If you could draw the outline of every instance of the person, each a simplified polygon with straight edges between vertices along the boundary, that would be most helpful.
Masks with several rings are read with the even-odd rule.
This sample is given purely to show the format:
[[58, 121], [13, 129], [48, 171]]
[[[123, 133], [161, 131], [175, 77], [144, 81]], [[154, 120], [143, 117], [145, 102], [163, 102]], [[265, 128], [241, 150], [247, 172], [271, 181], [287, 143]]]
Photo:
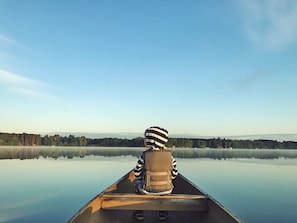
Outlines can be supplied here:
[[[144, 142], [146, 149], [142, 153], [138, 159], [137, 163], [133, 171], [136, 178], [135, 185], [135, 193], [138, 194], [166, 195], [171, 193], [173, 189], [173, 185], [172, 180], [175, 179], [178, 174], [177, 164], [175, 159], [172, 155], [171, 151], [167, 148], [165, 146], [168, 140], [168, 131], [165, 129], [157, 126], [153, 126], [146, 129], [144, 133]], [[133, 216], [138, 220], [144, 220], [144, 212], [141, 210], [137, 210], [133, 212]], [[168, 213], [165, 211], [159, 211], [159, 220], [166, 220], [168, 217]]]

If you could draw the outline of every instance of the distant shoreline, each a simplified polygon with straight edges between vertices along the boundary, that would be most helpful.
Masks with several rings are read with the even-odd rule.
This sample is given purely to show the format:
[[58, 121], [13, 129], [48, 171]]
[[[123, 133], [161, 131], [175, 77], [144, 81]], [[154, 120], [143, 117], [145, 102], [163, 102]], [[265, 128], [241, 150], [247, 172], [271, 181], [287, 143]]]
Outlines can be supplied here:
[[[267, 140], [276, 140], [281, 142], [284, 141], [296, 141], [297, 143], [297, 134], [292, 133], [288, 133], [286, 134], [256, 134], [234, 135], [218, 135], [208, 136], [204, 135], [188, 134], [170, 134], [171, 139], [172, 138], [178, 138], [197, 139], [201, 139], [222, 138], [228, 139], [249, 140], [260, 140], [258, 139]], [[112, 138], [127, 139], [131, 139], [139, 137], [143, 137], [143, 133], [133, 133], [129, 132], [113, 133], [99, 133], [79, 132], [49, 132], [45, 133], [42, 133], [41, 136], [50, 135], [55, 135], [66, 136], [73, 135], [77, 137], [79, 137], [83, 136], [87, 138]]]
[[[293, 133], [283, 133], [281, 134], [256, 134], [234, 135], [216, 135], [208, 136], [204, 135], [186, 134], [170, 134], [170, 138], [176, 138], [197, 139], [209, 139], [216, 138], [236, 140], [274, 140], [282, 142], [283, 141], [293, 141], [297, 142], [297, 134]], [[37, 133], [17, 132], [0, 132], [0, 133], [13, 134], [28, 134], [39, 135], [43, 137], [47, 135], [50, 136], [58, 135], [63, 137], [67, 136], [72, 135], [76, 137], [84, 137], [93, 139], [100, 138], [98, 139], [105, 138], [131, 139], [141, 137], [143, 137], [143, 133], [128, 132], [112, 133], [101, 133], [79, 132], [47, 132]]]
[[[132, 139], [111, 137], [99, 138], [88, 138], [85, 136], [77, 136], [73, 135], [63, 136], [55, 134], [50, 136], [48, 135], [42, 136], [39, 134], [30, 134], [24, 133], [20, 134], [12, 133], [0, 133], [0, 146], [48, 146], [79, 146], [83, 147], [87, 146], [106, 147], [143, 147], [143, 137], [137, 137]], [[176, 138], [170, 137], [167, 146], [172, 148], [176, 147], [181, 148], [229, 148], [258, 149], [297, 149], [297, 141], [282, 141], [263, 139], [238, 139], [214, 138], [188, 138], [182, 137]]]

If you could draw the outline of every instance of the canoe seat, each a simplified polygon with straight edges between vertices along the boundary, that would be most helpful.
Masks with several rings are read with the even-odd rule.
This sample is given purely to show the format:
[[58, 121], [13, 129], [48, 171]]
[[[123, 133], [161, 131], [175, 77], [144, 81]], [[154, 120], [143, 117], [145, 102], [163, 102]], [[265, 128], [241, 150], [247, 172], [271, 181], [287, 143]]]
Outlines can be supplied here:
[[101, 209], [134, 210], [156, 210], [161, 211], [159, 210], [174, 211], [198, 211], [203, 212], [208, 211], [208, 199], [206, 196], [200, 195], [177, 194], [173, 194], [161, 196], [155, 195], [148, 195], [128, 194], [112, 193], [102, 195], [101, 205]]

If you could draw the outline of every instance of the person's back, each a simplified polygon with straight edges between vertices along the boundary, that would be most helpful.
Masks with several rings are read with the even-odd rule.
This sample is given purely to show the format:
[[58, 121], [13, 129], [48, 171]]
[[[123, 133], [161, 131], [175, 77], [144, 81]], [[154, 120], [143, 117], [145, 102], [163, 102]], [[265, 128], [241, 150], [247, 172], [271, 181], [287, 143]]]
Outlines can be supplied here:
[[173, 188], [172, 181], [172, 177], [171, 173], [172, 169], [172, 156], [171, 151], [162, 149], [163, 150], [156, 150], [158, 151], [150, 150], [145, 153], [145, 159], [144, 157], [145, 162], [144, 165], [146, 173], [145, 174], [145, 184], [144, 193], [167, 194], [171, 193], [171, 192]]
[[[143, 152], [139, 158], [136, 166], [134, 169], [134, 173], [136, 178], [135, 189], [135, 193], [140, 194], [148, 194], [161, 195], [170, 194], [173, 188], [172, 179], [175, 179], [178, 173], [176, 165], [176, 161], [173, 157], [171, 151], [164, 146], [168, 140], [168, 131], [162, 128], [154, 126], [146, 129], [144, 136], [144, 142], [147, 149]], [[136, 219], [140, 220], [144, 219], [143, 211], [135, 211], [133, 215]], [[165, 220], [168, 216], [167, 212], [163, 212], [159, 211], [159, 220]]]

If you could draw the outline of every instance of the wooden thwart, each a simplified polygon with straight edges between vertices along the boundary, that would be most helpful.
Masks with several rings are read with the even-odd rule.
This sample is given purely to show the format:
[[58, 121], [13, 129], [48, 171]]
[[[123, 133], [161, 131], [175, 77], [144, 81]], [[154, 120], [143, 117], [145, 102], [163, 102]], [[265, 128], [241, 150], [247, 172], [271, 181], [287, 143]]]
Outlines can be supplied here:
[[179, 211], [208, 211], [208, 197], [201, 195], [193, 195], [175, 194], [159, 196], [157, 195], [148, 195], [126, 194], [102, 194], [101, 209], [110, 209], [133, 210], [156, 210]]

